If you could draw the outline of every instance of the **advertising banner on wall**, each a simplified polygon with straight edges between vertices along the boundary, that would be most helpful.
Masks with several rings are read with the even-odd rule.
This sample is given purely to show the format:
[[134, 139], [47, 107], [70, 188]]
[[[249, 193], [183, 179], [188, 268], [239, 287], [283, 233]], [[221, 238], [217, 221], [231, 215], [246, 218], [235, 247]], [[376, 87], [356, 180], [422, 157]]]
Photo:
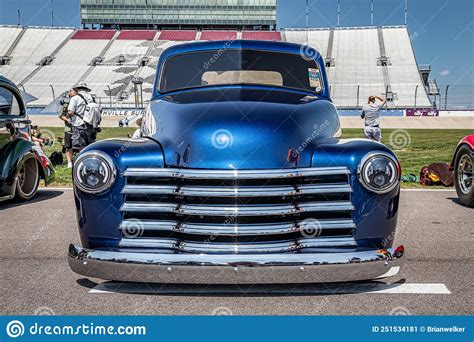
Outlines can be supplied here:
[[143, 115], [144, 111], [143, 109], [124, 109], [108, 108], [104, 108], [102, 112], [103, 117], [104, 116], [130, 116]]
[[406, 116], [429, 116], [439, 116], [439, 114], [438, 110], [434, 109], [406, 109]]

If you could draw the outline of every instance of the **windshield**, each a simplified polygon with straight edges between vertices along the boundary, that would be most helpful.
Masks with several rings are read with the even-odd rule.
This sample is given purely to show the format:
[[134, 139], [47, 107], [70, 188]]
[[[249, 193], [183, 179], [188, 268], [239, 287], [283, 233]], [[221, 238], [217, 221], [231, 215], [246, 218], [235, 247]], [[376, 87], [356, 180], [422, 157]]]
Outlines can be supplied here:
[[0, 88], [0, 116], [13, 115], [20, 115], [20, 110], [19, 105], [17, 100], [14, 96], [12, 92], [5, 88], [1, 87]]
[[189, 53], [174, 56], [165, 61], [161, 74], [159, 85], [159, 92], [163, 93], [183, 89], [219, 85], [254, 84], [276, 86], [299, 89], [314, 92], [323, 92], [323, 83], [319, 67], [316, 61], [306, 59], [298, 54], [294, 54], [264, 51], [246, 50], [229, 50], [213, 50]]

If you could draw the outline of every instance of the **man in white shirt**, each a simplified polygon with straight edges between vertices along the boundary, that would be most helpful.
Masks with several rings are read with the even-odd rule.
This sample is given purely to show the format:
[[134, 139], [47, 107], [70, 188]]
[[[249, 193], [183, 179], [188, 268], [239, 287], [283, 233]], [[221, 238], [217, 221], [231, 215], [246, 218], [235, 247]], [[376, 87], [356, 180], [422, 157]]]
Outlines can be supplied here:
[[[365, 120], [365, 124], [364, 133], [366, 138], [374, 140], [380, 142], [382, 139], [382, 135], [380, 125], [380, 118], [379, 110], [386, 104], [386, 100], [378, 96], [369, 96], [367, 105], [364, 105], [361, 114], [361, 118]], [[381, 104], [376, 104], [376, 99], [381, 100]]]
[[92, 90], [84, 82], [80, 82], [71, 88], [77, 94], [70, 98], [68, 109], [68, 117], [70, 118], [72, 126], [72, 144], [74, 149], [80, 150], [92, 143], [93, 127], [88, 127], [90, 126], [83, 121], [84, 112], [85, 113], [87, 104], [94, 102], [93, 97], [88, 93]]

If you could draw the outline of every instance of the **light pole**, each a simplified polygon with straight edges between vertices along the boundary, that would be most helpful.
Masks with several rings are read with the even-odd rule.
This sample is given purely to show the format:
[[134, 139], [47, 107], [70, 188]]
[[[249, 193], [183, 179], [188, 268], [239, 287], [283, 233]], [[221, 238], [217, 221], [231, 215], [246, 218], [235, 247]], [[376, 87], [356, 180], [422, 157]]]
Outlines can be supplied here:
[[309, 28], [309, 0], [306, 0], [305, 14], [306, 22], [306, 30], [310, 29]]
[[340, 0], [338, 0], [337, 9], [337, 26], [340, 27]]
[[21, 25], [20, 14], [20, 2], [21, 1], [17, 0], [17, 23], [19, 27]]
[[[134, 78], [132, 81], [133, 85], [134, 83], [135, 101], [135, 107], [137, 108], [141, 105], [142, 109], [143, 107], [143, 90], [142, 86], [143, 82], [140, 78]], [[138, 88], [138, 87], [140, 87], [140, 94]]]
[[50, 0], [51, 8], [51, 27], [55, 26], [54, 25], [54, 7], [53, 0]]
[[109, 91], [110, 106], [111, 109], [112, 107], [112, 96], [111, 89], [109, 85], [107, 85], [107, 87]]
[[53, 102], [55, 99], [55, 92], [54, 88], [52, 84], [49, 84], [50, 88], [51, 86], [53, 97]]
[[360, 85], [358, 85], [357, 88], [357, 102], [356, 109], [359, 109], [359, 103], [360, 89]]
[[306, 0], [305, 14], [306, 26], [305, 24], [306, 29], [307, 45], [309, 45], [309, 31], [308, 33], [309, 27], [309, 0]]
[[407, 21], [408, 7], [408, 0], [405, 0], [405, 4], [404, 15], [405, 26], [407, 25]]
[[414, 105], [415, 110], [417, 107], [417, 94], [419, 85], [416, 85], [415, 90]]
[[[446, 111], [447, 107], [448, 93], [449, 86], [451, 85], [447, 85], [446, 87], [445, 94], [445, 101], [444, 108]], [[441, 110], [441, 105], [439, 106], [440, 108]]]
[[374, 24], [374, 2], [375, 1], [371, 0], [371, 26], [375, 25]]

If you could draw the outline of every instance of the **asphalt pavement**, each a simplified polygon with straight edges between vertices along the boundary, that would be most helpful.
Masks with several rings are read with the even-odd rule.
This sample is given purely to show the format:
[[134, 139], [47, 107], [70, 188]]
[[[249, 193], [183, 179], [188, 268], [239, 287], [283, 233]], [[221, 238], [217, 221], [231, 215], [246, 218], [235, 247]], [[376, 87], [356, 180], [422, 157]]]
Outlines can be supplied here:
[[87, 279], [70, 271], [66, 259], [66, 253], [69, 243], [79, 243], [73, 204], [73, 192], [69, 189], [40, 190], [37, 197], [29, 203], [0, 203], [0, 314], [17, 315], [44, 314], [71, 315], [95, 315], [100, 314], [123, 315], [151, 314], [156, 315], [210, 315], [214, 314], [231, 315], [414, 315], [472, 315], [474, 311], [473, 268], [474, 209], [463, 207], [457, 199], [455, 191], [402, 191], [398, 227], [395, 243], [405, 245], [407, 252], [407, 264], [400, 274], [388, 280], [361, 283], [239, 286], [212, 286], [129, 284], [107, 282], [97, 279]]

